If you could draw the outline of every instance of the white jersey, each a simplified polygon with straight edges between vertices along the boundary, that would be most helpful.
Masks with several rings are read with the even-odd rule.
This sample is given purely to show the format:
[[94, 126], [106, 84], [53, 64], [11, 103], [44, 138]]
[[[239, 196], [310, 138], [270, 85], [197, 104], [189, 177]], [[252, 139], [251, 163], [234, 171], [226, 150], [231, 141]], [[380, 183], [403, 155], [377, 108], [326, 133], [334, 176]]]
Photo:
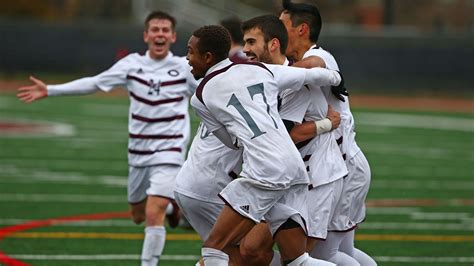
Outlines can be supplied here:
[[[265, 187], [273, 189], [286, 189], [292, 185], [308, 183], [308, 177], [303, 163], [296, 148], [292, 142], [277, 112], [277, 97], [279, 89], [272, 73], [264, 65], [252, 63], [242, 64], [233, 64], [227, 59], [213, 66], [199, 86], [191, 100], [193, 106], [211, 132], [223, 127], [234, 137], [243, 148], [243, 162], [241, 176], [255, 180]], [[304, 84], [305, 72], [295, 71], [292, 82], [300, 87]]]
[[[347, 168], [342, 157], [333, 132], [332, 131], [324, 134], [320, 134], [298, 146], [301, 156], [306, 163], [311, 185], [315, 187], [332, 182], [347, 175]], [[281, 95], [281, 101], [280, 114], [282, 119], [300, 123], [304, 121], [318, 121], [327, 117], [328, 104], [321, 88], [313, 84], [308, 84], [300, 90], [285, 90]]]
[[[337, 142], [340, 146], [341, 151], [345, 159], [352, 159], [360, 150], [355, 140], [355, 128], [354, 119], [350, 109], [349, 101], [348, 97], [344, 96], [345, 102], [339, 101], [333, 94], [332, 96], [331, 88], [327, 86], [323, 86], [322, 88], [328, 103], [333, 107], [335, 111], [339, 112], [341, 116], [341, 122], [339, 127], [334, 130]], [[324, 60], [327, 69], [335, 70], [339, 70], [338, 64], [332, 55], [317, 45], [313, 45], [303, 56], [304, 59], [310, 56], [317, 56]]]
[[218, 193], [229, 183], [239, 175], [241, 166], [242, 150], [234, 150], [227, 147], [207, 129], [205, 125], [201, 123], [193, 140], [186, 160], [176, 178], [176, 191], [186, 196], [203, 201], [222, 204], [222, 200], [218, 197]]
[[124, 87], [129, 93], [130, 98], [129, 117], [129, 130], [128, 161], [131, 166], [140, 167], [161, 164], [175, 164], [182, 165], [190, 134], [190, 121], [188, 111], [189, 98], [198, 84], [192, 76], [186, 58], [174, 56], [170, 53], [163, 60], [152, 60], [147, 51], [146, 55], [131, 54], [120, 60], [109, 69], [93, 77], [84, 78], [60, 85], [48, 85], [48, 95], [85, 94], [100, 90], [108, 92], [116, 87]]

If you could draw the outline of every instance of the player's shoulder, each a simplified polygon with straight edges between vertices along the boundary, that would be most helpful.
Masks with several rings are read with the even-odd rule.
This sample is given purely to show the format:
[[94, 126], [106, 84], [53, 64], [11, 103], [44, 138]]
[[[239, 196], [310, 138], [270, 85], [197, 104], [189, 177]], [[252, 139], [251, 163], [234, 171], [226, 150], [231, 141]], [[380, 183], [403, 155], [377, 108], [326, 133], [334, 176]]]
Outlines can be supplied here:
[[303, 58], [306, 58], [312, 56], [317, 56], [321, 58], [326, 64], [328, 69], [334, 69], [339, 70], [337, 62], [335, 58], [331, 53], [320, 46], [315, 46], [310, 49], [304, 54]]

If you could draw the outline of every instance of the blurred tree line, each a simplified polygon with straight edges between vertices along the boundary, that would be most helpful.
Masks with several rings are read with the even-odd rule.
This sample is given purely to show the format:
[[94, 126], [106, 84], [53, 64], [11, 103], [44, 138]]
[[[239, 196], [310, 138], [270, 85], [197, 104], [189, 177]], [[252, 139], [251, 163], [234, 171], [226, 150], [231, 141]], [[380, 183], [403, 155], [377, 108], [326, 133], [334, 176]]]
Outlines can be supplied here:
[[[296, 2], [307, 2], [316, 3], [320, 7], [324, 22], [329, 23], [362, 26], [365, 30], [378, 31], [384, 26], [410, 27], [423, 32], [457, 32], [474, 33], [474, 0], [344, 0], [292, 0]], [[90, 19], [126, 20], [132, 18], [134, 4], [141, 1], [144, 5], [153, 6], [161, 6], [164, 1], [156, 0], [45, 0], [38, 1], [26, 0], [0, 1], [0, 17], [41, 19], [47, 21], [69, 21]], [[224, 5], [231, 6], [236, 1], [262, 10], [262, 13], [277, 12], [280, 8], [281, 0], [226, 0], [222, 1], [208, 0], [175, 0], [184, 4], [192, 2], [207, 5]]]

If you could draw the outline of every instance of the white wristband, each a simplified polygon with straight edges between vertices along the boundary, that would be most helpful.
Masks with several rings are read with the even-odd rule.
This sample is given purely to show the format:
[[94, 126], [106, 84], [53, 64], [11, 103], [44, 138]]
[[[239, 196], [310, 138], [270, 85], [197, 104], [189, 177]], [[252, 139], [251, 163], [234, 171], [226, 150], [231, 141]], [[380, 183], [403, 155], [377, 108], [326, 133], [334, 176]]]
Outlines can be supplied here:
[[324, 119], [319, 121], [315, 121], [316, 130], [316, 134], [318, 135], [331, 131], [332, 127], [332, 123], [330, 119], [326, 118]]

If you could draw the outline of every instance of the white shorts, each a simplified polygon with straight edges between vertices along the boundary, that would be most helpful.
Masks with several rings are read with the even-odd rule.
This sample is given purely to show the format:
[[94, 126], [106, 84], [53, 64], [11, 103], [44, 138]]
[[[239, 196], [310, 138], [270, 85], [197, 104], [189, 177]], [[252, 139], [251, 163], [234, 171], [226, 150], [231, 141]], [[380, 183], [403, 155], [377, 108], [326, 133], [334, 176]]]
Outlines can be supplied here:
[[258, 181], [248, 178], [239, 178], [234, 180], [225, 187], [219, 195], [228, 205], [241, 215], [250, 219], [257, 223], [261, 222], [263, 218], [269, 224], [272, 235], [274, 235], [278, 228], [291, 218], [300, 225], [307, 232], [306, 224], [307, 216], [306, 198], [307, 188], [307, 184], [300, 184], [291, 186], [287, 189], [279, 190], [270, 189], [264, 186]]
[[224, 203], [220, 204], [217, 203], [207, 202], [192, 198], [179, 193], [180, 192], [175, 192], [175, 198], [178, 205], [181, 211], [184, 215], [190, 224], [194, 229], [200, 236], [203, 241], [207, 239], [212, 228], [216, 222], [219, 215], [221, 211], [224, 206]]
[[333, 217], [337, 204], [341, 196], [343, 185], [343, 179], [341, 178], [332, 182], [319, 186], [313, 188], [309, 190], [307, 198], [308, 204], [308, 236], [313, 238], [326, 239], [330, 222]]
[[128, 185], [127, 190], [129, 204], [138, 203], [144, 200], [148, 195], [159, 196], [171, 199], [174, 199], [175, 182], [175, 178], [181, 167], [180, 165], [170, 164], [162, 164], [158, 165], [143, 167], [136, 167], [130, 166], [129, 169]]
[[370, 186], [371, 174], [370, 167], [367, 160], [362, 151], [360, 151], [351, 159], [345, 162], [349, 172], [348, 176], [344, 178], [342, 196], [336, 208], [334, 217], [329, 227], [331, 231], [346, 231], [354, 229], [358, 224], [364, 221], [366, 212], [365, 207], [365, 200]]

